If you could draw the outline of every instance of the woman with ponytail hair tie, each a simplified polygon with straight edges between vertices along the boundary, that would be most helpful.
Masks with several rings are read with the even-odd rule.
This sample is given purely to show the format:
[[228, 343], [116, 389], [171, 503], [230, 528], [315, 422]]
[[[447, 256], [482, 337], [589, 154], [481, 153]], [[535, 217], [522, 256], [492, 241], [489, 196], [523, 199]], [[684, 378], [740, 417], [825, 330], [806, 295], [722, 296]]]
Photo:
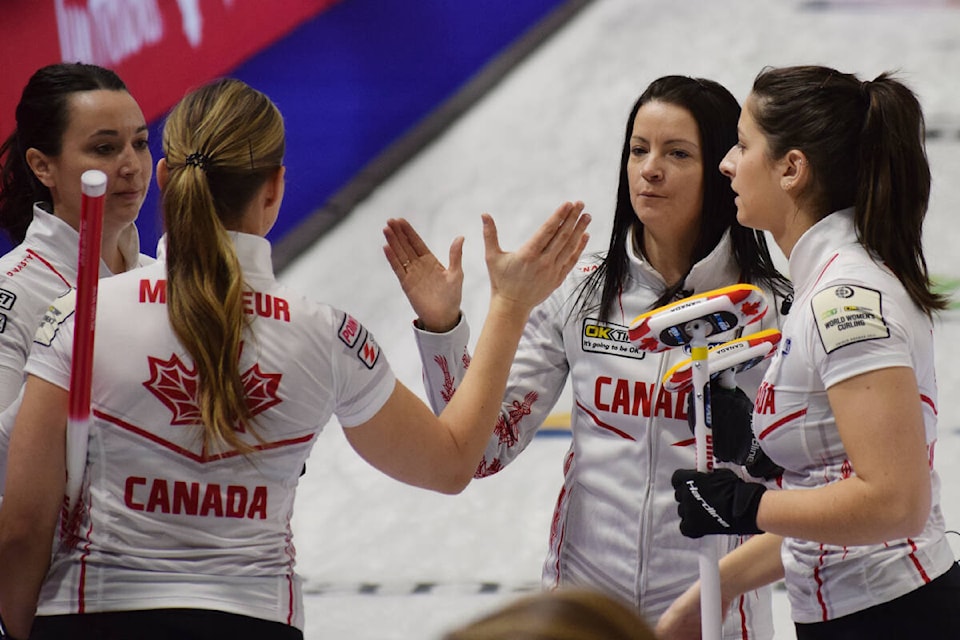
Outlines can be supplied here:
[[349, 313], [307, 299], [274, 280], [267, 234], [278, 216], [284, 190], [284, 125], [271, 99], [241, 82], [227, 78], [192, 91], [170, 112], [163, 133], [164, 158], [157, 165], [165, 228], [163, 261], [100, 284], [92, 393], [93, 416], [81, 499], [83, 508], [74, 526], [54, 531], [64, 491], [64, 447], [73, 324], [70, 308], [56, 309], [64, 319], [49, 345], [35, 347], [27, 364], [28, 379], [12, 435], [6, 495], [0, 509], [0, 612], [10, 638], [160, 638], [303, 639], [304, 614], [290, 525], [298, 477], [320, 431], [335, 415], [357, 454], [386, 474], [405, 483], [445, 493], [458, 493], [468, 484], [490, 436], [512, 358], [530, 310], [554, 290], [576, 262], [587, 240], [582, 203], [561, 205], [516, 253], [501, 251], [492, 217], [482, 216], [491, 289], [490, 309], [471, 369], [452, 404], [438, 417], [396, 378], [373, 336]]
[[[947, 541], [934, 456], [938, 407], [932, 315], [946, 307], [944, 298], [932, 291], [921, 241], [930, 190], [930, 171], [924, 148], [924, 120], [917, 97], [903, 84], [886, 72], [870, 82], [823, 66], [764, 69], [755, 81], [740, 118], [737, 143], [719, 166], [737, 194], [738, 219], [746, 226], [769, 231], [787, 257], [796, 300], [783, 325], [781, 347], [766, 372], [755, 402], [753, 433], [768, 456], [784, 468], [780, 491], [715, 472], [678, 471], [673, 478], [684, 534], [693, 537], [722, 533], [768, 533], [755, 537], [720, 561], [723, 597], [784, 577], [798, 639], [960, 638], [960, 570]], [[657, 629], [663, 639], [696, 637], [696, 586], [673, 604]]]

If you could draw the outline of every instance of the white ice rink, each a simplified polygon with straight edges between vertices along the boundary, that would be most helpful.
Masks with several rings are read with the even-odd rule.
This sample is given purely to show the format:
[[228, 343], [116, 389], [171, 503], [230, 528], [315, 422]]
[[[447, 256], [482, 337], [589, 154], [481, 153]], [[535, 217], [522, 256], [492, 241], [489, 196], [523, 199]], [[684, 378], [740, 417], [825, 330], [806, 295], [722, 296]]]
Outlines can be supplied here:
[[[930, 269], [939, 277], [960, 279], [960, 230], [955, 219], [960, 208], [960, 4], [934, 0], [807, 2], [796, 0], [597, 0], [509, 75], [504, 82], [281, 274], [281, 280], [355, 315], [375, 334], [400, 379], [421, 395], [420, 366], [410, 327], [412, 314], [382, 254], [381, 228], [388, 217], [407, 216], [443, 261], [453, 236], [466, 235], [464, 311], [478, 330], [488, 299], [479, 214], [488, 210], [498, 222], [503, 248], [513, 249], [563, 200], [583, 200], [594, 217], [590, 250], [604, 250], [609, 237], [622, 135], [628, 110], [643, 88], [657, 76], [676, 73], [708, 77], [725, 84], [742, 102], [756, 73], [765, 65], [821, 63], [870, 77], [892, 68], [918, 93], [927, 113], [934, 186], [925, 239]], [[561, 460], [570, 440], [568, 436], [537, 437], [518, 461], [494, 477], [475, 482], [459, 496], [443, 496], [400, 485], [367, 466], [347, 445], [338, 424], [332, 422], [318, 441], [301, 484], [294, 523], [300, 573], [306, 581], [306, 639], [393, 640], [437, 640], [444, 630], [537, 586], [552, 512], [561, 480]], [[937, 328], [940, 424], [936, 463], [943, 480], [943, 503], [949, 529], [960, 529], [960, 409], [954, 401], [960, 382], [960, 310], [944, 314]], [[776, 597], [777, 640], [795, 638], [783, 590]], [[960, 554], [960, 535], [950, 536]], [[290, 182], [310, 177], [287, 175]]]

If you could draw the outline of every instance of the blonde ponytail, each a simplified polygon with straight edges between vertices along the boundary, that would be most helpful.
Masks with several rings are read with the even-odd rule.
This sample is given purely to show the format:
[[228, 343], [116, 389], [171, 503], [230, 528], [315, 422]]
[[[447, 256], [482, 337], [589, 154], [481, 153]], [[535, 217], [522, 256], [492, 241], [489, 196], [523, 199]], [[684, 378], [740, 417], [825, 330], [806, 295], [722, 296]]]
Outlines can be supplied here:
[[211, 449], [229, 448], [248, 453], [254, 449], [237, 432], [250, 431], [259, 441], [260, 437], [253, 425], [238, 364], [246, 322], [241, 298], [245, 287], [240, 266], [227, 228], [237, 222], [259, 189], [281, 168], [284, 149], [283, 120], [273, 103], [261, 93], [236, 80], [220, 80], [188, 94], [170, 114], [164, 128], [163, 143], [169, 175], [162, 194], [162, 206], [167, 237], [167, 309], [173, 331], [195, 363], [198, 379], [197, 400], [202, 422], [204, 443]]

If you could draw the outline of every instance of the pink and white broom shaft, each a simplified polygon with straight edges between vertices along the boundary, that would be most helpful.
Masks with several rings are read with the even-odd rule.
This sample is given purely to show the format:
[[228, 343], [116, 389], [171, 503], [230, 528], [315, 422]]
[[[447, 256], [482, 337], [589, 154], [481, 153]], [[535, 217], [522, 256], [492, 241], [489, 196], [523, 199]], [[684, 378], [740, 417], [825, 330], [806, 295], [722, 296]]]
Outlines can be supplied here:
[[91, 170], [83, 173], [81, 177], [82, 196], [79, 235], [79, 251], [74, 336], [69, 396], [67, 440], [67, 489], [68, 507], [71, 511], [76, 506], [86, 463], [87, 441], [89, 430], [96, 308], [100, 261], [104, 199], [108, 179], [102, 171]]

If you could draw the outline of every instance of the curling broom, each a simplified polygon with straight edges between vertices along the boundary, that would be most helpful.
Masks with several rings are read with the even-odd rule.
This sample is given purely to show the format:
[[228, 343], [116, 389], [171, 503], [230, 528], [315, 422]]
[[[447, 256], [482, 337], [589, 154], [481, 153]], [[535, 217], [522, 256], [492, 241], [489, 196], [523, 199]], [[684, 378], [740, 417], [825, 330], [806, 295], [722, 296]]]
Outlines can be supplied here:
[[81, 175], [82, 196], [79, 235], [79, 251], [74, 334], [69, 394], [69, 403], [66, 442], [66, 496], [68, 517], [72, 519], [74, 509], [78, 507], [86, 461], [91, 412], [91, 390], [96, 311], [101, 245], [103, 208], [108, 176], [101, 171], [89, 170]]

